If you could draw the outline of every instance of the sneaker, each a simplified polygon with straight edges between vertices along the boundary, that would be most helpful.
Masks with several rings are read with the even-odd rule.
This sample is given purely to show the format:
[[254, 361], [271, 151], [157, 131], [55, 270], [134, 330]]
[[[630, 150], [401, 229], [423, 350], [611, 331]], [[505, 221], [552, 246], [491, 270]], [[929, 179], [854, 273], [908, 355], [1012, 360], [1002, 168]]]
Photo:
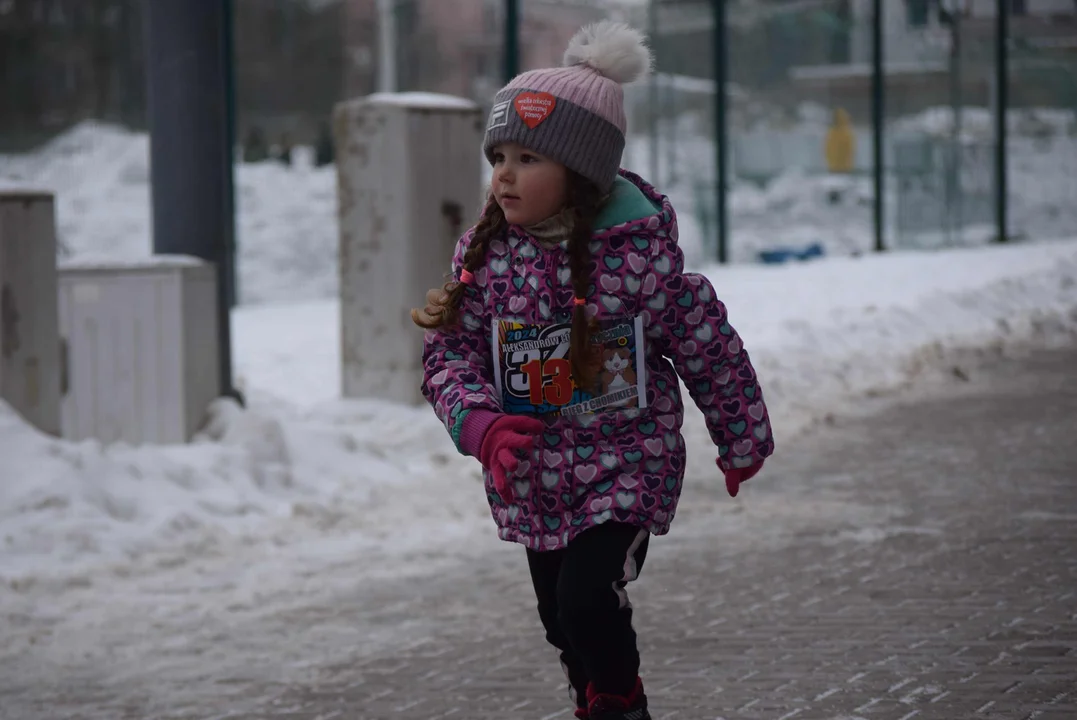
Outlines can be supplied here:
[[596, 693], [593, 687], [589, 687], [587, 692], [588, 704], [588, 711], [587, 720], [652, 720], [647, 708], [647, 700], [643, 690], [642, 681], [637, 677], [636, 685], [632, 692], [626, 697], [609, 694]]

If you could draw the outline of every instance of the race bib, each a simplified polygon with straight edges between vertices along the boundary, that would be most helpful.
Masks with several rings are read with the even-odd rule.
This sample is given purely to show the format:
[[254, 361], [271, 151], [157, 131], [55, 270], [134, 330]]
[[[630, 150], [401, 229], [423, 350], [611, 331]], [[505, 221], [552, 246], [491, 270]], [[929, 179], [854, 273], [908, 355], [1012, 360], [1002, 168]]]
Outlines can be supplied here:
[[504, 411], [513, 414], [557, 414], [571, 416], [623, 408], [646, 408], [646, 373], [642, 317], [602, 320], [591, 342], [601, 348], [601, 365], [593, 387], [581, 387], [572, 376], [570, 358], [571, 323], [540, 325], [495, 319], [492, 331], [492, 344], [496, 365], [495, 386], [501, 398]]

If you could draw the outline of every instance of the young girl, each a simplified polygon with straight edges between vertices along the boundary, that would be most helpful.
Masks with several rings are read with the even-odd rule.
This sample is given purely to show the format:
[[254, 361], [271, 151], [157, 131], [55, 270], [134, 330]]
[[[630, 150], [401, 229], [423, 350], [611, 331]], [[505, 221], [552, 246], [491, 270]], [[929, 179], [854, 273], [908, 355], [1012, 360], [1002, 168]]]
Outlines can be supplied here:
[[416, 323], [426, 328], [423, 392], [461, 452], [481, 460], [488, 499], [502, 539], [524, 544], [547, 640], [559, 650], [578, 717], [593, 720], [646, 720], [650, 717], [639, 673], [640, 660], [625, 586], [639, 575], [651, 536], [667, 533], [676, 509], [685, 468], [680, 377], [704, 415], [730, 494], [757, 472], [773, 448], [767, 412], [753, 366], [710, 283], [703, 276], [684, 272], [675, 216], [668, 200], [638, 176], [619, 169], [626, 127], [622, 86], [648, 70], [652, 59], [640, 33], [626, 26], [604, 22], [584, 28], [571, 40], [562, 68], [534, 70], [518, 76], [495, 96], [483, 146], [493, 169], [491, 195], [477, 225], [460, 239], [453, 261], [453, 278], [424, 313], [412, 312]]

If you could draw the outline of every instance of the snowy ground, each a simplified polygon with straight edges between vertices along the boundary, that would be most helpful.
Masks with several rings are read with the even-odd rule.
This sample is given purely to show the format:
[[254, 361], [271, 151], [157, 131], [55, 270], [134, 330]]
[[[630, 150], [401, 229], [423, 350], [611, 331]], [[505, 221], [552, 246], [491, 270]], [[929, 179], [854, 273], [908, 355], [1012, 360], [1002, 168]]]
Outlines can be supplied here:
[[[457, 455], [430, 411], [339, 399], [339, 306], [336, 301], [335, 171], [311, 167], [309, 152], [301, 151], [290, 169], [271, 162], [237, 166], [237, 206], [242, 304], [234, 318], [236, 375], [251, 404], [247, 413], [222, 402], [204, 438], [190, 447], [140, 448], [64, 442], [39, 436], [0, 406], [0, 537], [5, 555], [0, 577], [21, 588], [29, 584], [84, 583], [109, 572], [125, 574], [227, 552], [232, 547], [290, 543], [302, 536], [326, 545], [313, 554], [327, 559], [364, 548], [404, 553], [455, 537], [484, 535], [489, 523], [475, 462]], [[953, 348], [1007, 347], [1072, 333], [1077, 321], [1077, 242], [1041, 242], [1002, 248], [830, 259], [799, 266], [769, 267], [750, 264], [707, 268], [763, 374], [780, 439], [865, 394], [898, 389], [926, 367], [939, 367]], [[78, 258], [147, 256], [150, 252], [147, 140], [145, 136], [87, 122], [32, 154], [0, 158], [0, 188], [33, 186], [55, 190], [62, 255]], [[854, 191], [850, 209], [825, 201], [836, 182], [847, 190], [862, 182], [810, 177], [792, 170], [764, 192], [741, 186], [733, 193], [735, 256], [766, 245], [771, 228], [785, 232], [771, 241], [822, 239], [834, 255], [861, 249], [867, 211]], [[701, 236], [692, 214], [692, 163], [710, 157], [710, 145], [679, 144], [682, 165], [669, 190], [681, 209], [682, 241], [689, 256], [701, 257]], [[1046, 191], [1073, 159], [1057, 158], [1051, 167], [1038, 155], [1025, 153], [1012, 163], [1027, 183], [1014, 186], [1016, 195], [1054, 208], [1059, 199]], [[692, 482], [703, 482], [713, 474], [701, 421], [691, 416]], [[946, 113], [927, 113], [906, 123], [930, 133], [946, 132]], [[1073, 203], [1064, 203], [1054, 215], [1077, 236]], [[645, 140], [630, 142], [629, 164], [646, 164]], [[1044, 135], [1015, 125], [1014, 133]], [[1068, 138], [1056, 127], [1051, 137]]]
[[[246, 412], [221, 402], [203, 439], [187, 447], [130, 447], [68, 442], [38, 435], [5, 407], [0, 408], [0, 533], [5, 558], [0, 575], [10, 591], [33, 592], [188, 565], [244, 549], [304, 554], [305, 564], [331, 566], [335, 559], [370, 552], [372, 569], [400, 567], [393, 558], [423, 556], [428, 548], [491, 535], [477, 463], [455, 453], [446, 434], [428, 409], [339, 399], [338, 305], [331, 300], [295, 305], [242, 307], [234, 314], [237, 379], [251, 402]], [[782, 267], [747, 266], [705, 269], [725, 300], [763, 378], [779, 441], [870, 394], [898, 391], [926, 372], [968, 362], [977, 354], [1077, 338], [1077, 240], [1004, 247], [839, 259]], [[701, 417], [694, 410], [687, 418], [690, 488], [717, 482]]]
[[[820, 701], [811, 717], [858, 718], [865, 702], [942, 719], [966, 717], [984, 703], [1004, 702], [1014, 717], [1025, 717], [1032, 702], [1063, 708], [1072, 680], [1057, 663], [1044, 670], [1041, 655], [1058, 649], [1043, 628], [1062, 638], [1073, 623], [1066, 564], [1077, 545], [1066, 531], [1068, 490], [1067, 410], [1076, 401], [1066, 372], [1074, 363], [1073, 350], [987, 363], [958, 386], [934, 376], [896, 399], [900, 409], [882, 414], [895, 397], [862, 402], [833, 426], [787, 443], [752, 487], [731, 501], [717, 484], [689, 489], [674, 532], [652, 546], [642, 584], [635, 590], [657, 704], [687, 717], [726, 717], [734, 706], [751, 717], [772, 718]], [[149, 573], [99, 576], [56, 592], [41, 585], [0, 593], [0, 708], [23, 720], [177, 720], [241, 718], [453, 717], [566, 717], [566, 703], [554, 655], [542, 642], [520, 548], [497, 542], [487, 528], [457, 545], [431, 541], [420, 557], [302, 537], [235, 548]], [[974, 672], [1018, 640], [1027, 640], [1005, 670], [1022, 688], [1000, 700], [996, 674]], [[702, 630], [717, 643], [684, 642], [684, 616], [712, 618]], [[1021, 474], [1029, 452], [1041, 460], [1028, 478]], [[874, 670], [851, 676], [850, 663]]]

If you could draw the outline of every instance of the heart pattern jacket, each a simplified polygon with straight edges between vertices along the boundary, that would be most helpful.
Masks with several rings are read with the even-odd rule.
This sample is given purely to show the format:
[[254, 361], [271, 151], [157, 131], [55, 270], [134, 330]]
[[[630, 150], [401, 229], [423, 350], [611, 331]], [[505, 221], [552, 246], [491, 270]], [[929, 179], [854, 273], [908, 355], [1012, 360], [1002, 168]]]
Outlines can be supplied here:
[[[741, 338], [728, 321], [726, 310], [707, 277], [684, 271], [674, 211], [668, 199], [635, 174], [622, 170], [597, 223], [591, 247], [591, 287], [586, 306], [590, 317], [615, 323], [624, 318], [642, 331], [631, 345], [636, 350], [629, 382], [619, 375], [620, 386], [639, 387], [636, 398], [577, 413], [542, 412], [546, 430], [513, 476], [514, 500], [506, 504], [498, 494], [487, 471], [485, 490], [501, 538], [538, 550], [559, 550], [585, 529], [610, 520], [637, 525], [656, 535], [667, 533], [679, 501], [685, 469], [681, 380], [703, 415], [722, 470], [758, 465], [773, 452], [774, 444], [762, 389]], [[574, 304], [566, 246], [545, 247], [519, 226], [510, 226], [503, 238], [492, 241], [485, 262], [465, 294], [458, 324], [426, 332], [422, 392], [458, 446], [465, 417], [472, 411], [514, 412], [506, 401], [506, 387], [512, 384], [496, 354], [500, 327], [531, 328], [570, 323]], [[454, 276], [458, 279], [473, 229], [460, 238], [453, 261]]]

